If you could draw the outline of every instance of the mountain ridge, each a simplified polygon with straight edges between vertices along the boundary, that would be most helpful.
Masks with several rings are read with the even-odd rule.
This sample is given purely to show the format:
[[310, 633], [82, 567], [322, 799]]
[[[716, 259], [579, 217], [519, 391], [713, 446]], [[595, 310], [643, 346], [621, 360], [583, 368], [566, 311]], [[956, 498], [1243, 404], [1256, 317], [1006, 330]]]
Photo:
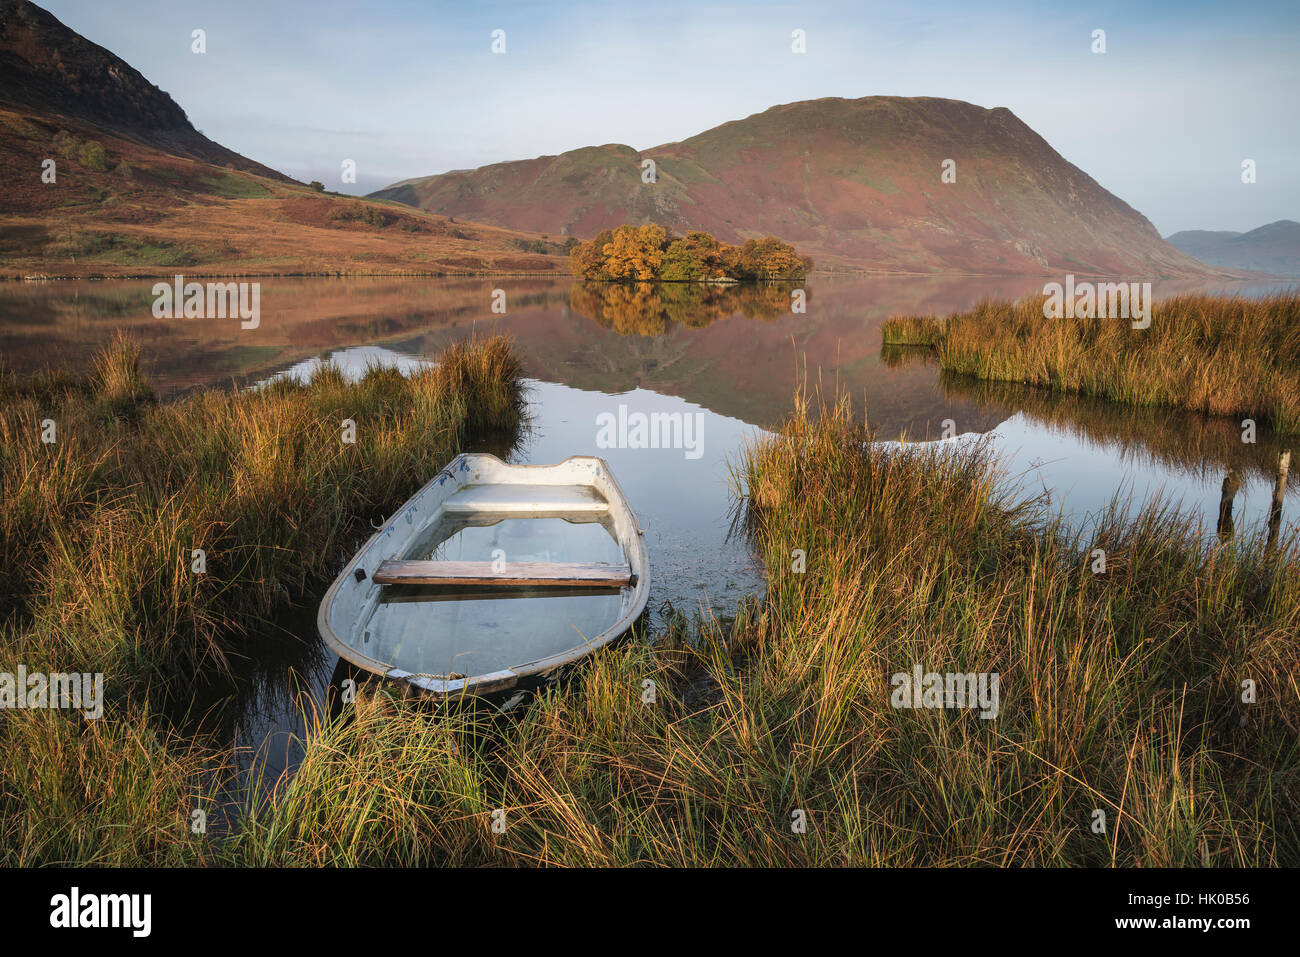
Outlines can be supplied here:
[[1283, 276], [1300, 277], [1300, 222], [1282, 219], [1246, 232], [1223, 230], [1184, 230], [1165, 237], [1167, 241], [1197, 259], [1210, 265], [1263, 272]]
[[[623, 223], [653, 222], [678, 232], [701, 228], [732, 244], [771, 233], [813, 257], [821, 267], [880, 271], [1015, 274], [1091, 273], [1172, 277], [1215, 272], [1167, 243], [1147, 219], [1068, 161], [1005, 107], [983, 108], [957, 99], [880, 97], [828, 97], [782, 104], [677, 141], [640, 151], [621, 143], [582, 147], [558, 154], [403, 180], [371, 195], [474, 221], [582, 238]], [[642, 160], [655, 160], [656, 182], [641, 183]], [[946, 159], [955, 161], [955, 183], [941, 181]]]

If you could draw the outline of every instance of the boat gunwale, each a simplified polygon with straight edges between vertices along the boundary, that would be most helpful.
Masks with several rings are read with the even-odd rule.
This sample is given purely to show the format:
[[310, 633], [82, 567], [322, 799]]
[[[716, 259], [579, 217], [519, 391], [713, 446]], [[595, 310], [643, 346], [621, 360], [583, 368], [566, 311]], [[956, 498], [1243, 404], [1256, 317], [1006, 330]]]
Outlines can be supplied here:
[[[352, 556], [323, 596], [317, 613], [317, 631], [329, 648], [352, 665], [377, 675], [404, 682], [440, 699], [464, 695], [492, 695], [512, 689], [523, 681], [547, 675], [590, 655], [627, 632], [644, 611], [649, 598], [650, 570], [648, 554], [635, 512], [605, 459], [598, 456], [576, 454], [552, 464], [511, 464], [488, 452], [460, 452], [402, 504]], [[329, 623], [329, 613], [339, 589], [353, 574], [361, 557], [367, 554], [395, 520], [410, 508], [446, 473], [454, 479], [453, 466], [462, 459], [487, 459], [509, 470], [552, 470], [576, 460], [597, 462], [631, 520], [635, 533], [628, 542], [618, 542], [629, 549], [628, 563], [634, 570], [640, 565], [628, 610], [607, 629], [581, 644], [561, 652], [496, 671], [461, 677], [439, 677], [409, 672], [369, 656], [341, 638]], [[610, 501], [611, 513], [616, 504]]]

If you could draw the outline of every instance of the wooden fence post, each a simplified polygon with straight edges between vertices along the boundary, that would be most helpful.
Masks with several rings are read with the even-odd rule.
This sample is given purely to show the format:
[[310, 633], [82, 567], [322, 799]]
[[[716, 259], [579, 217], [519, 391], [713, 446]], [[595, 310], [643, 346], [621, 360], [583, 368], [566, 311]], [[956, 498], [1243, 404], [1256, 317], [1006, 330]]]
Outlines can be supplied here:
[[1222, 484], [1217, 529], [1218, 536], [1221, 542], [1225, 543], [1233, 536], [1234, 524], [1232, 515], [1235, 496], [1240, 488], [1240, 477], [1238, 471], [1230, 468]]
[[1275, 549], [1280, 532], [1283, 504], [1286, 488], [1291, 455], [1291, 451], [1287, 450], [1280, 453], [1278, 460], [1277, 474], [1270, 512], [1268, 540], [1266, 550], [1271, 552]]

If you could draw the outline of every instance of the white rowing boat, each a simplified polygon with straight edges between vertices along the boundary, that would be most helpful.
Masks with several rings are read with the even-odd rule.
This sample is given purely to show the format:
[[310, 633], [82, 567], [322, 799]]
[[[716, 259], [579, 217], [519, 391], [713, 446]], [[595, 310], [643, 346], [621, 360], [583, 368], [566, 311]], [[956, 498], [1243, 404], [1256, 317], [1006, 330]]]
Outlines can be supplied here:
[[438, 696], [497, 694], [541, 682], [626, 632], [646, 606], [650, 586], [648, 557], [638, 522], [604, 459], [577, 455], [550, 466], [508, 465], [491, 454], [471, 453], [457, 456], [376, 532], [340, 574], [325, 595], [318, 614], [318, 630], [330, 649], [357, 668], [403, 681]]

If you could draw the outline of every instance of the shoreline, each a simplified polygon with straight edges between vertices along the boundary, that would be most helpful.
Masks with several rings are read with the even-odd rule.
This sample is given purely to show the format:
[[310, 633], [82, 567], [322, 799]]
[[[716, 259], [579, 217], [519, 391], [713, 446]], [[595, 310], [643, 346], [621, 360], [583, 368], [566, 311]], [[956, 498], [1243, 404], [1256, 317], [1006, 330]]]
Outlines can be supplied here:
[[[581, 280], [568, 269], [533, 271], [358, 271], [344, 270], [236, 271], [214, 270], [180, 272], [188, 279], [378, 279], [552, 278], [613, 285], [633, 285], [642, 284], [616, 280]], [[1057, 273], [1019, 273], [947, 271], [918, 272], [898, 269], [835, 269], [819, 267], [815, 276], [797, 280], [766, 280], [770, 282], [803, 282], [828, 278], [1002, 279], [1009, 280], [1060, 279]], [[141, 272], [119, 273], [88, 272], [77, 274], [22, 273], [0, 270], [0, 282], [96, 282], [118, 280], [140, 281], [174, 278], [178, 273], [174, 268], [164, 272]], [[1300, 277], [1240, 272], [1212, 272], [1200, 276], [1160, 275], [1150, 278], [1154, 282], [1293, 282], [1300, 286]], [[741, 285], [746, 281], [688, 280], [644, 280], [643, 284], [684, 285]], [[1075, 276], [1088, 279], [1114, 279], [1110, 274], [1074, 272]]]

